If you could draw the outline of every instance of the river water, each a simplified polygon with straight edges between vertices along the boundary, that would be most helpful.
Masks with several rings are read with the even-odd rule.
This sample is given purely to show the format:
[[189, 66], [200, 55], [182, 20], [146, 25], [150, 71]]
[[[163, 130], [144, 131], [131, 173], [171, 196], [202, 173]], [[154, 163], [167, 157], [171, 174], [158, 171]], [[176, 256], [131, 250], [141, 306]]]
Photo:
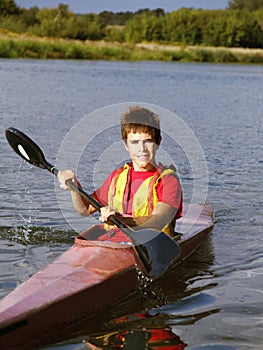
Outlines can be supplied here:
[[[172, 158], [177, 164], [184, 190], [185, 201], [193, 200], [194, 189], [201, 193], [200, 197], [213, 204], [216, 218], [216, 224], [211, 237], [195, 254], [178, 269], [178, 277], [169, 280], [169, 303], [148, 309], [147, 325], [144, 317], [133, 316], [133, 326], [128, 318], [114, 327], [115, 321], [102, 325], [102, 321], [92, 331], [87, 328], [85, 339], [91, 342], [98, 341], [94, 334], [110, 331], [127, 330], [126, 349], [147, 349], [145, 337], [148, 327], [167, 328], [174, 334], [174, 349], [262, 349], [263, 286], [262, 219], [263, 192], [262, 187], [263, 145], [262, 139], [263, 101], [263, 66], [144, 62], [136, 63], [115, 62], [20, 60], [0, 60], [0, 149], [1, 155], [0, 210], [0, 299], [6, 295], [17, 286], [69, 247], [76, 232], [96, 221], [92, 218], [81, 220], [72, 210], [68, 193], [61, 192], [52, 176], [47, 172], [30, 166], [24, 162], [11, 150], [4, 136], [4, 130], [10, 126], [20, 129], [31, 137], [40, 145], [49, 161], [73, 167], [78, 159], [78, 174], [85, 189], [90, 192], [112, 168], [117, 153], [108, 144], [112, 137], [115, 147], [119, 147], [115, 124], [123, 107], [132, 102], [149, 104], [165, 115], [163, 125], [166, 129], [164, 144], [169, 148], [169, 135], [174, 141], [180, 140], [181, 130], [192, 133], [188, 141], [202, 150], [203, 163], [193, 164], [185, 143], [179, 141], [176, 150], [168, 151], [168, 159]], [[73, 130], [80, 131], [83, 119], [88, 127], [81, 135], [95, 133], [98, 141], [89, 139], [89, 145], [82, 151], [77, 143], [68, 144], [67, 155], [63, 154], [61, 147]], [[67, 343], [46, 347], [46, 349], [84, 349], [88, 346], [78, 340]], [[194, 182], [194, 177], [203, 171], [205, 181]], [[139, 311], [135, 300], [128, 313]], [[125, 156], [119, 150], [118, 162]], [[139, 340], [142, 332], [144, 341]], [[123, 306], [124, 315], [128, 310]]]

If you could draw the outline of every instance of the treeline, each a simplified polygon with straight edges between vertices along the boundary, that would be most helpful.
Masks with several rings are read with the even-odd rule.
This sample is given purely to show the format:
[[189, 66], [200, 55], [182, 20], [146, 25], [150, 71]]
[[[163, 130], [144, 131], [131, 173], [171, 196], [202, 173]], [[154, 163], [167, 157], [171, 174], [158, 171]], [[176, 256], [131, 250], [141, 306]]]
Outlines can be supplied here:
[[76, 14], [69, 9], [68, 5], [61, 4], [54, 8], [43, 8], [33, 7], [26, 9], [17, 6], [14, 0], [0, 0], [0, 28], [13, 32], [39, 36], [83, 40], [101, 40], [114, 42], [129, 43], [154, 42], [170, 44], [187, 45], [221, 46], [230, 47], [263, 48], [263, 0], [231, 0], [226, 10], [209, 10], [186, 8], [182, 8], [176, 11], [166, 13], [163, 9], [152, 10], [148, 9], [143, 9], [136, 12], [121, 12], [115, 13], [104, 11], [98, 14]]

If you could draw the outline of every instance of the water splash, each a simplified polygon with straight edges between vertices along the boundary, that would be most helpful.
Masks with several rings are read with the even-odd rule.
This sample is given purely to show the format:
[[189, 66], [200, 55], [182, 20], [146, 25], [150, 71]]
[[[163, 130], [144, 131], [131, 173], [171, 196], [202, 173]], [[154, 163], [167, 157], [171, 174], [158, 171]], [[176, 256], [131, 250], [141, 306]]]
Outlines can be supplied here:
[[72, 244], [73, 240], [76, 235], [76, 232], [71, 230], [66, 231], [62, 230], [56, 230], [51, 227], [43, 227], [31, 226], [30, 228], [22, 226], [12, 227], [8, 227], [0, 226], [0, 239], [5, 241], [10, 242], [11, 245], [16, 243], [24, 245], [46, 245], [51, 246], [61, 244]]

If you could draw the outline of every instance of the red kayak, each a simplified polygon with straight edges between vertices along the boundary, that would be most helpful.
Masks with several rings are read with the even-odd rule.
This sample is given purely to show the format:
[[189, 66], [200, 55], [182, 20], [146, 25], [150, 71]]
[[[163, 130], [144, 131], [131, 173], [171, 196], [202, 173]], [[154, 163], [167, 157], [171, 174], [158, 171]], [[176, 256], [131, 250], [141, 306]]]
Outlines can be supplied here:
[[[94, 239], [102, 232], [100, 226], [94, 226], [75, 238], [74, 245], [50, 264], [38, 272], [3, 299], [0, 303], [0, 350], [19, 349], [31, 349], [50, 342], [54, 342], [57, 336], [61, 338], [62, 331], [65, 335], [70, 327], [91, 318], [95, 315], [122, 301], [140, 289], [140, 280], [138, 276], [138, 270], [144, 271], [144, 267], [139, 265], [132, 247], [118, 243], [98, 241]], [[178, 220], [176, 230], [182, 233], [175, 238], [180, 246], [181, 252], [171, 268], [172, 269], [194, 252], [213, 229], [213, 211], [211, 205], [191, 204], [184, 208], [185, 217]]]

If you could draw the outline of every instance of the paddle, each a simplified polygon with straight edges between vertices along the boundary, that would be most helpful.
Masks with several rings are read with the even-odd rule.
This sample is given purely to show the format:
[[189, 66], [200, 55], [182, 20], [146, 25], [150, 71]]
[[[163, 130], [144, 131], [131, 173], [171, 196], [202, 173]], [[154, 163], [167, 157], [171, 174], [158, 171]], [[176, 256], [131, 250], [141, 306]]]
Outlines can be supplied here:
[[[166, 234], [153, 229], [145, 229], [136, 231], [129, 227], [118, 217], [114, 216], [110, 216], [110, 221], [122, 230], [132, 240], [134, 249], [137, 256], [143, 264], [148, 274], [152, 278], [159, 278], [168, 268], [171, 264], [180, 254], [180, 247], [173, 239]], [[51, 164], [47, 162], [43, 153], [37, 144], [22, 132], [14, 128], [8, 128], [6, 131], [6, 137], [10, 145], [17, 154], [32, 165], [42, 168], [47, 170], [56, 176], [58, 175], [58, 170]], [[102, 207], [100, 203], [96, 201], [93, 197], [85, 192], [85, 191], [70, 180], [68, 180], [67, 184], [71, 189], [75, 191], [86, 200], [95, 208], [98, 210]]]

